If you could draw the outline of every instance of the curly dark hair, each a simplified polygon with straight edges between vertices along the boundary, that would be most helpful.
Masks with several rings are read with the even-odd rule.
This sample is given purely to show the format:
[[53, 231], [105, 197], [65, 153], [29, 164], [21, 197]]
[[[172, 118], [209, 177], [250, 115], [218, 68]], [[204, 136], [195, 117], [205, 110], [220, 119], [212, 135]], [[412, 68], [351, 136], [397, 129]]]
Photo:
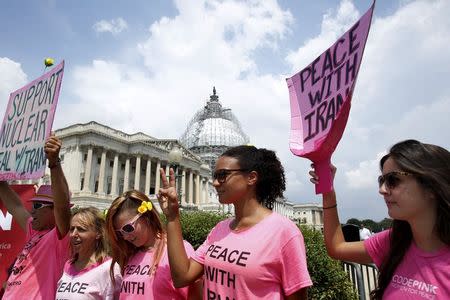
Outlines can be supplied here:
[[284, 169], [274, 151], [269, 150], [262, 148], [257, 148], [253, 146], [242, 145], [231, 148], [224, 152], [221, 156], [231, 157], [237, 159], [241, 168], [250, 171], [255, 171], [258, 175], [258, 180], [256, 184], [256, 195], [258, 202], [269, 209], [273, 209], [273, 204], [277, 198], [282, 198], [286, 187], [285, 180]]
[[[431, 193], [437, 201], [437, 207], [435, 229], [441, 241], [448, 245], [450, 245], [450, 209], [450, 152], [443, 148], [435, 145], [422, 143], [415, 140], [406, 140], [396, 144], [390, 149], [389, 153], [382, 158], [380, 162], [380, 169], [382, 169], [386, 161], [390, 158], [394, 160], [401, 170], [413, 174], [420, 186]], [[390, 235], [390, 249], [380, 268], [378, 287], [371, 294], [372, 299], [382, 299], [384, 292], [389, 284], [395, 270], [401, 262], [413, 239], [411, 227], [407, 221], [394, 219], [392, 229]]]

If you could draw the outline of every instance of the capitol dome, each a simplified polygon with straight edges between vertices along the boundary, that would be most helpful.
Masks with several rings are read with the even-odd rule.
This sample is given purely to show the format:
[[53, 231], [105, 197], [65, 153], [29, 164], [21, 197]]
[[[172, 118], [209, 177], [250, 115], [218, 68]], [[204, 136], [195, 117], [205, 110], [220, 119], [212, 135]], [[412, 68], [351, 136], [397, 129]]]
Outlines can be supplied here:
[[230, 147], [241, 145], [250, 143], [248, 137], [242, 130], [239, 122], [229, 108], [223, 108], [219, 100], [214, 86], [213, 93], [204, 108], [198, 111], [189, 123], [185, 131], [179, 141], [187, 148], [201, 157], [209, 166], [213, 171], [217, 157]]

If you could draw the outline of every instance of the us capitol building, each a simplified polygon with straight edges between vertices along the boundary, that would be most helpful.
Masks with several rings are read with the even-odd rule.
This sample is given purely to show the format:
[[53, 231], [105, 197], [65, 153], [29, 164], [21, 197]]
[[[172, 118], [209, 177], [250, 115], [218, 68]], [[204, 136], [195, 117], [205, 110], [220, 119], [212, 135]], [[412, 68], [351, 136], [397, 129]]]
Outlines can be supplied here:
[[[220, 102], [215, 87], [205, 106], [195, 113], [180, 139], [161, 139], [139, 132], [131, 134], [92, 121], [84, 124], [76, 124], [56, 130], [55, 134], [62, 140], [63, 146], [60, 153], [61, 161], [72, 195], [72, 203], [80, 207], [94, 206], [100, 209], [107, 209], [113, 200], [124, 191], [131, 189], [139, 190], [152, 198], [157, 206], [159, 204], [153, 198], [161, 186], [159, 168], [165, 168], [167, 174], [170, 166], [175, 167], [178, 193], [181, 197], [181, 209], [216, 211], [233, 214], [232, 205], [223, 205], [219, 204], [215, 190], [212, 185], [212, 173], [217, 159], [227, 148], [249, 143], [249, 138], [243, 131], [238, 120], [229, 108], [224, 108]], [[320, 228], [322, 223], [322, 209], [320, 205], [297, 205], [280, 198], [274, 205], [274, 210], [294, 220]], [[49, 169], [39, 183], [49, 183]]]

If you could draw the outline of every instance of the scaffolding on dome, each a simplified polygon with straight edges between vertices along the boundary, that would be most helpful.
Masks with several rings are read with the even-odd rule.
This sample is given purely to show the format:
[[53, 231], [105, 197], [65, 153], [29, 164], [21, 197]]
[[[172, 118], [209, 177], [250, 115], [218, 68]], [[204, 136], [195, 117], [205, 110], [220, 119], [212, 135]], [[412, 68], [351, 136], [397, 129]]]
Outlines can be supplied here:
[[187, 148], [201, 157], [209, 166], [213, 170], [217, 159], [224, 151], [231, 147], [250, 143], [249, 139], [243, 131], [239, 122], [230, 109], [222, 107], [214, 86], [213, 93], [205, 106], [194, 115], [180, 139], [180, 142]]

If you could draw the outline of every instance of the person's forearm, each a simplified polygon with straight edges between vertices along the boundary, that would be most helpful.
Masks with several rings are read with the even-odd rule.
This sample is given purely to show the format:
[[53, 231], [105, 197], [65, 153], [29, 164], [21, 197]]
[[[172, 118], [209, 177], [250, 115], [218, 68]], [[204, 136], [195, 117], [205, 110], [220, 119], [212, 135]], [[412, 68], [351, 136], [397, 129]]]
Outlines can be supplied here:
[[26, 225], [29, 218], [30, 214], [23, 204], [19, 196], [15, 191], [10, 188], [9, 184], [5, 181], [0, 181], [0, 198], [10, 214], [11, 214], [18, 223], [22, 229], [26, 230]]
[[20, 205], [22, 205], [19, 196], [10, 188], [9, 184], [5, 181], [0, 181], [0, 198], [7, 209], [9, 212], [14, 207]]
[[332, 257], [336, 258], [336, 251], [337, 247], [340, 243], [345, 242], [338, 215], [336, 203], [336, 195], [334, 191], [332, 191], [323, 195], [323, 208], [324, 226], [324, 235], [325, 243], [328, 254]]
[[59, 232], [61, 236], [65, 236], [69, 230], [70, 222], [70, 194], [68, 184], [64, 175], [62, 168], [60, 164], [59, 164], [50, 168], [51, 178], [52, 190], [54, 201], [54, 207], [55, 219]]
[[51, 177], [52, 190], [54, 199], [54, 204], [55, 208], [65, 208], [69, 207], [70, 197], [69, 187], [67, 182], [63, 171], [61, 165], [58, 165], [50, 169]]
[[186, 277], [188, 273], [190, 264], [190, 260], [187, 255], [184, 245], [182, 234], [181, 225], [180, 221], [179, 216], [167, 221], [167, 243], [169, 260], [172, 277], [175, 287], [180, 287], [185, 286], [191, 283]]

